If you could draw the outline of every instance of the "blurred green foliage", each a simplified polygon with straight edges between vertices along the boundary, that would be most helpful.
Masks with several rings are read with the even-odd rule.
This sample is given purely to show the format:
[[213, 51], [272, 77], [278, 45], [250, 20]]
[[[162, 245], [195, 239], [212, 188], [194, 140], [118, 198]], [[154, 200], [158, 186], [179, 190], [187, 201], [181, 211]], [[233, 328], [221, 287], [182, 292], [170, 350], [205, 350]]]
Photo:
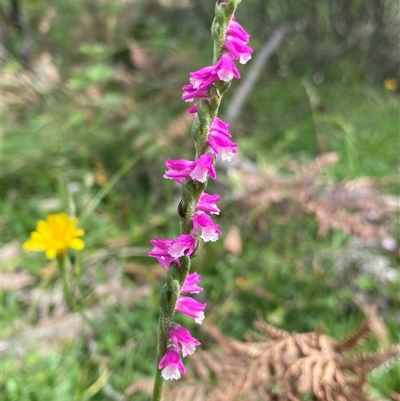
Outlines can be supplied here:
[[[130, 246], [149, 247], [150, 237], [177, 236], [176, 186], [162, 179], [165, 158], [193, 157], [191, 137], [172, 139], [165, 128], [186, 108], [181, 99], [181, 86], [187, 81], [189, 72], [209, 63], [211, 56], [210, 24], [213, 17], [213, 2], [192, 1], [188, 7], [164, 6], [156, 1], [55, 1], [32, 0], [19, 2], [23, 30], [14, 28], [8, 1], [0, 1], [2, 24], [3, 105], [1, 174], [2, 244], [26, 240], [38, 219], [55, 210], [75, 211], [86, 233], [84, 257], [103, 249], [113, 249], [113, 244], [122, 239]], [[248, 103], [234, 133], [244, 154], [253, 160], [282, 168], [288, 160], [309, 161], [324, 152], [337, 151], [341, 160], [326, 171], [332, 182], [365, 176], [377, 178], [398, 175], [398, 92], [384, 90], [384, 78], [399, 78], [393, 26], [398, 10], [396, 2], [364, 1], [281, 1], [245, 0], [237, 12], [241, 22], [251, 33], [255, 51], [282, 22], [301, 20], [306, 29], [289, 37], [271, 60]], [[238, 219], [239, 204], [225, 201], [219, 222], [225, 234], [233, 222], [239, 221], [244, 248], [241, 257], [225, 253], [220, 242], [204, 246], [193, 267], [203, 275], [208, 319], [229, 336], [241, 339], [260, 311], [271, 323], [288, 330], [309, 331], [322, 324], [327, 334], [337, 338], [351, 332], [364, 316], [352, 299], [355, 289], [384, 300], [388, 307], [382, 311], [392, 342], [400, 342], [397, 315], [399, 308], [398, 281], [384, 287], [365, 274], [355, 278], [355, 283], [343, 283], [333, 267], [336, 257], [348, 243], [348, 236], [337, 231], [319, 237], [317, 223], [312, 216], [288, 219], [282, 225], [275, 222], [281, 211], [279, 206], [268, 211], [272, 223], [261, 234], [252, 220]], [[106, 380], [120, 393], [138, 378], [152, 375], [156, 338], [158, 293], [163, 281], [159, 276], [149, 278], [153, 294], [129, 308], [122, 305], [110, 307], [95, 322], [103, 328], [94, 350], [82, 339], [60, 343], [56, 350], [36, 347], [23, 356], [12, 353], [2, 359], [1, 391], [4, 401], [101, 400], [110, 399], [102, 392]], [[36, 322], [37, 316], [11, 291], [1, 291], [2, 336], [18, 338], [20, 328]], [[43, 279], [44, 256], [19, 254], [3, 263], [5, 271], [27, 270], [40, 280], [40, 287], [52, 288], [56, 281]], [[400, 390], [399, 365], [371, 374], [372, 390], [381, 397]], [[134, 259], [146, 275], [154, 262], [145, 257], [118, 257], [122, 267]], [[140, 288], [140, 284], [125, 272], [123, 282], [126, 287]], [[193, 328], [205, 348], [213, 344], [203, 331]], [[377, 350], [377, 341], [368, 341], [365, 350]], [[392, 194], [399, 194], [398, 184], [387, 188]], [[386, 255], [393, 266], [398, 262], [394, 255]], [[224, 108], [235, 88], [235, 83], [224, 101]], [[372, 252], [383, 253], [377, 246]], [[245, 77], [248, 66], [241, 70]]]

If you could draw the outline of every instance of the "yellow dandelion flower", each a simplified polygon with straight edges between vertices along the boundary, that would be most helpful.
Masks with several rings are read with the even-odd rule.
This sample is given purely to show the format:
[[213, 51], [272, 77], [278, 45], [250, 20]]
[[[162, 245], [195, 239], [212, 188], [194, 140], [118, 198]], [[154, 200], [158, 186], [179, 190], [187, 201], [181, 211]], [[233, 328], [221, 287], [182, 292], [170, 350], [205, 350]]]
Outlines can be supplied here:
[[66, 213], [48, 214], [47, 221], [39, 220], [37, 224], [36, 230], [31, 233], [30, 239], [23, 244], [24, 251], [45, 251], [48, 259], [53, 259], [58, 256], [65, 254], [70, 247], [77, 250], [82, 250], [85, 245], [83, 240], [77, 237], [84, 236], [84, 230], [76, 228], [78, 222], [78, 218], [69, 218]]

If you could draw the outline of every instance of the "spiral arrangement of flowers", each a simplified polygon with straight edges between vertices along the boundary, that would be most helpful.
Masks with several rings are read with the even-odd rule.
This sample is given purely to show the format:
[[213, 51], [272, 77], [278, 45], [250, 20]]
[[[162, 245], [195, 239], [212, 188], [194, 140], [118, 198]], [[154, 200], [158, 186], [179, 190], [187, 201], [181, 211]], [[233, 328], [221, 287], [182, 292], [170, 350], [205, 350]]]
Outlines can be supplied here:
[[180, 159], [176, 160], [168, 159], [166, 163], [167, 170], [164, 177], [175, 181], [182, 186], [182, 198], [178, 210], [180, 218], [181, 234], [176, 238], [154, 238], [150, 241], [154, 248], [148, 254], [156, 259], [167, 271], [167, 281], [161, 292], [158, 349], [157, 356], [158, 368], [152, 400], [158, 400], [161, 395], [162, 380], [179, 379], [186, 370], [181, 358], [193, 353], [200, 342], [190, 334], [190, 330], [171, 321], [174, 313], [179, 312], [191, 317], [199, 324], [203, 323], [206, 305], [186, 294], [197, 294], [204, 289], [198, 286], [202, 278], [198, 273], [190, 273], [192, 259], [196, 256], [200, 239], [205, 242], [217, 240], [221, 234], [218, 224], [214, 223], [211, 214], [219, 214], [217, 203], [220, 199], [219, 194], [209, 194], [205, 192], [208, 178], [215, 180], [217, 176], [215, 161], [218, 154], [225, 161], [230, 161], [237, 151], [237, 144], [231, 140], [232, 136], [229, 132], [230, 125], [218, 118], [218, 111], [223, 95], [228, 89], [233, 78], [240, 79], [240, 74], [235, 64], [235, 60], [244, 65], [251, 57], [253, 51], [248, 45], [250, 36], [236, 20], [234, 14], [240, 0], [230, 0], [216, 3], [215, 16], [212, 26], [212, 34], [214, 42], [214, 63], [190, 74], [190, 83], [184, 86], [182, 100], [195, 103], [187, 112], [195, 117], [191, 131], [195, 146], [196, 154], [194, 160]]

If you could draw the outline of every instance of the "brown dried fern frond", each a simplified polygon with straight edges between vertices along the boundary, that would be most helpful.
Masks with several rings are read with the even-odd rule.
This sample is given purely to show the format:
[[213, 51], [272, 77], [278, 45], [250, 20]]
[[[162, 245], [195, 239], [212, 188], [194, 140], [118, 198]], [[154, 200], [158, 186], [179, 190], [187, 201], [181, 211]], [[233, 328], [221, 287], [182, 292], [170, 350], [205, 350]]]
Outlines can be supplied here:
[[290, 336], [290, 333], [283, 330], [279, 329], [274, 326], [269, 324], [263, 320], [259, 317], [255, 324], [256, 329], [257, 328], [266, 335], [272, 339], [281, 339], [286, 338]]
[[[400, 356], [400, 345], [379, 353], [354, 356], [355, 349], [371, 332], [371, 321], [376, 313], [374, 308], [355, 332], [339, 342], [322, 333], [321, 328], [309, 333], [289, 333], [266, 323], [259, 318], [255, 325], [261, 333], [260, 342], [250, 341], [241, 342], [228, 339], [215, 327], [208, 325], [206, 329], [220, 344], [219, 350], [200, 350], [190, 357], [193, 366], [188, 368], [186, 379], [175, 383], [169, 383], [164, 387], [163, 401], [261, 401], [302, 401], [307, 394], [309, 401], [374, 401], [366, 392], [367, 372]], [[135, 392], [134, 385], [126, 393], [131, 394]], [[145, 389], [142, 383], [139, 388]]]
[[357, 346], [358, 344], [362, 343], [365, 338], [371, 333], [371, 324], [375, 316], [376, 311], [376, 307], [374, 306], [367, 317], [355, 332], [341, 340], [341, 341], [335, 344], [334, 347], [337, 352], [342, 353]]
[[387, 363], [394, 359], [400, 359], [400, 345], [396, 345], [386, 350], [383, 350], [375, 353], [369, 354], [365, 354], [363, 353], [359, 354], [355, 357], [353, 357], [348, 360], [343, 360], [342, 365], [342, 369], [353, 369], [358, 366], [367, 366], [371, 369], [375, 369], [382, 365]]
[[393, 214], [400, 212], [400, 198], [392, 195], [382, 193], [379, 187], [392, 181], [389, 176], [382, 180], [367, 178], [333, 183], [324, 173], [327, 167], [336, 163], [339, 159], [337, 153], [327, 153], [319, 156], [308, 164], [301, 164], [291, 161], [287, 167], [293, 171], [293, 175], [283, 174], [278, 174], [273, 167], [263, 168], [256, 166], [248, 168], [244, 160], [237, 159], [235, 177], [242, 181], [237, 187], [234, 197], [238, 199], [251, 208], [253, 215], [258, 215], [260, 219], [264, 218], [266, 212], [272, 204], [279, 204], [290, 212], [285, 215], [297, 213], [297, 215], [305, 213], [315, 216], [319, 226], [319, 234], [323, 236], [329, 229], [340, 230], [367, 241], [383, 241], [390, 238], [389, 229]]

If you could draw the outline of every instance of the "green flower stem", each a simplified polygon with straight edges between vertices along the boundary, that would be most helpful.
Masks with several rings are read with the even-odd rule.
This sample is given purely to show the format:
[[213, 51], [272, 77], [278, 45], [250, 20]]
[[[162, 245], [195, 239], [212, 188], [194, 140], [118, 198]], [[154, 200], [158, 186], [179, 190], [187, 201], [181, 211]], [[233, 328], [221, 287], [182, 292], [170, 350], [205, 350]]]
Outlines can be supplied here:
[[71, 310], [75, 311], [77, 307], [76, 303], [73, 297], [70, 289], [68, 273], [68, 262], [66, 254], [64, 253], [65, 254], [58, 255], [57, 258], [58, 266], [60, 271], [63, 284], [63, 289], [64, 297], [68, 305]]
[[[174, 277], [180, 273], [176, 266], [171, 266], [170, 270], [168, 271], [167, 282], [163, 287], [161, 291], [160, 302], [160, 313], [158, 331], [158, 341], [156, 359], [157, 366], [156, 369], [156, 374], [153, 391], [152, 401], [160, 401], [162, 392], [163, 380], [161, 371], [158, 367], [160, 360], [167, 350], [169, 335], [169, 328], [170, 322], [174, 314], [177, 302], [179, 297], [180, 287], [179, 281]], [[190, 265], [190, 259], [189, 261], [189, 267]]]
[[159, 342], [158, 340], [156, 359], [157, 363], [156, 374], [153, 391], [152, 401], [159, 401], [161, 398], [163, 384], [164, 380], [162, 376], [161, 371], [158, 367], [158, 364], [161, 359], [167, 348], [167, 342], [168, 340], [165, 335], [163, 320], [160, 311], [159, 324], [158, 332], [158, 336]]
[[[162, 390], [164, 380], [162, 376], [161, 370], [157, 367], [153, 391], [152, 401], [157, 401], [161, 400]], [[157, 349], [157, 359], [161, 359], [161, 355]]]
[[92, 321], [87, 317], [82, 308], [75, 300], [71, 292], [69, 276], [68, 272], [68, 268], [70, 264], [66, 253], [63, 254], [59, 255], [58, 254], [57, 259], [58, 265], [63, 283], [63, 289], [64, 297], [70, 309], [74, 312], [79, 313], [85, 323], [92, 328], [95, 333], [99, 335], [99, 331]]

